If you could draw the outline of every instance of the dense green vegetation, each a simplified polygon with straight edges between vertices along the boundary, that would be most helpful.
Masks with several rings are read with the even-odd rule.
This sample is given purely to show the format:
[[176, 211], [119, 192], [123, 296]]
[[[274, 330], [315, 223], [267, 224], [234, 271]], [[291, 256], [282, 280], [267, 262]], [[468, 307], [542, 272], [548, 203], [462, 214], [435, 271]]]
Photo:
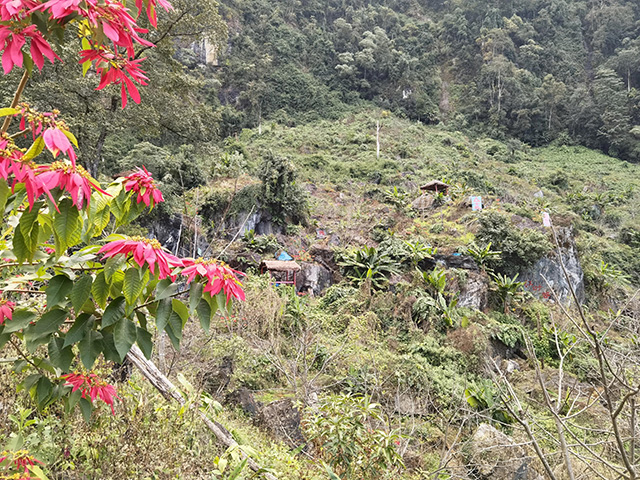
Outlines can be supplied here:
[[[21, 369], [6, 366], [22, 353], [9, 343], [0, 349], [0, 438], [23, 438], [25, 448], [45, 463], [51, 479], [259, 478], [267, 471], [284, 480], [428, 479], [502, 480], [498, 473], [482, 470], [494, 460], [475, 453], [473, 436], [485, 422], [514, 440], [534, 472], [546, 473], [521, 418], [530, 425], [558, 480], [568, 477], [560, 437], [569, 436], [576, 478], [630, 478], [606, 409], [638, 385], [640, 303], [634, 293], [640, 286], [640, 227], [637, 210], [640, 194], [640, 40], [640, 7], [632, 0], [524, 0], [484, 2], [474, 0], [357, 2], [265, 0], [176, 1], [173, 13], [161, 13], [156, 49], [148, 50], [151, 86], [143, 90], [143, 104], [121, 111], [116, 89], [99, 98], [90, 79], [76, 80], [81, 67], [70, 60], [35, 75], [24, 97], [44, 109], [57, 105], [79, 140], [79, 161], [103, 179], [146, 165], [167, 200], [118, 233], [171, 239], [171, 252], [221, 259], [245, 273], [246, 301], [216, 316], [207, 335], [188, 320], [179, 350], [159, 331], [153, 336], [154, 360], [183, 393], [187, 408], [169, 403], [139, 374], [100, 358], [96, 371], [118, 385], [115, 417], [98, 408], [89, 421], [55, 403], [38, 412], [35, 390], [15, 392], [9, 385], [25, 379]], [[554, 235], [542, 225], [543, 212], [549, 212], [562, 248], [575, 247], [584, 279], [584, 309], [556, 299], [557, 285], [535, 285], [524, 279], [541, 260], [557, 260]], [[285, 250], [305, 267], [321, 268], [331, 284], [316, 296], [273, 284], [259, 264]], [[222, 447], [200, 421], [198, 409], [221, 424], [265, 472], [252, 474], [236, 449]], [[299, 429], [283, 432], [255, 413], [275, 403], [300, 416]], [[633, 452], [637, 436], [629, 404], [621, 404], [622, 452]], [[217, 65], [204, 65], [192, 47], [207, 37], [222, 44]], [[424, 196], [419, 187], [433, 178], [449, 183], [449, 192]], [[9, 99], [17, 79], [12, 74], [0, 80], [0, 94]], [[609, 355], [610, 369], [600, 374], [595, 345]], [[472, 211], [469, 196], [482, 196], [483, 211]], [[616, 386], [606, 402], [603, 391], [608, 383]], [[39, 306], [37, 297], [20, 295], [21, 300]], [[558, 434], [556, 418], [569, 422]], [[245, 394], [254, 401], [248, 405], [236, 399]]]
[[368, 3], [321, 0], [302, 2], [226, 1], [220, 10], [230, 24], [230, 45], [221, 57], [221, 73], [224, 131], [232, 132], [243, 126], [257, 126], [263, 118], [272, 118], [284, 123], [339, 117], [345, 110], [366, 101], [424, 123], [443, 123], [454, 128], [475, 131], [497, 138], [514, 137], [529, 144], [540, 145], [555, 141], [579, 143], [623, 158], [638, 159], [637, 123], [640, 45], [636, 37], [640, 12], [636, 1], [624, 0], [607, 1], [519, 0], [510, 2], [458, 1], [436, 2], [397, 1]]

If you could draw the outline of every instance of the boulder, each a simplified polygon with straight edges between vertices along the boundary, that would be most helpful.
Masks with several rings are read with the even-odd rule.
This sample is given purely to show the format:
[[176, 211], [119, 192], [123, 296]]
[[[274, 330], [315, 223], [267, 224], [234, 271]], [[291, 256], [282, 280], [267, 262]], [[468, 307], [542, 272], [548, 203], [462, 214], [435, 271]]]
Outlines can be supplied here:
[[250, 416], [256, 416], [260, 408], [260, 403], [255, 400], [252, 392], [247, 387], [242, 387], [226, 395], [225, 399], [225, 403], [242, 409], [244, 413]]
[[332, 284], [332, 274], [328, 269], [318, 263], [303, 262], [301, 266], [301, 271], [298, 273], [296, 281], [296, 287], [298, 291], [311, 293], [315, 296], [321, 295], [324, 290]]
[[209, 369], [202, 374], [202, 389], [214, 396], [218, 396], [227, 390], [233, 373], [233, 358], [230, 356], [224, 356], [219, 366], [215, 366]]
[[517, 444], [512, 438], [488, 424], [484, 423], [477, 428], [470, 442], [467, 469], [472, 477], [481, 480], [543, 480], [544, 477], [537, 472], [533, 465], [533, 459], [522, 446]]
[[[559, 258], [556, 250], [541, 259], [519, 277], [519, 281], [525, 282], [525, 289], [537, 296], [550, 301], [554, 299], [553, 291], [562, 303], [567, 304], [572, 301], [569, 285], [573, 286], [580, 304], [585, 301], [584, 273], [581, 267], [576, 246], [571, 227], [556, 227], [556, 232], [560, 249], [560, 256]], [[570, 285], [567, 281], [561, 267], [560, 258], [565, 265], [570, 281]]]
[[458, 307], [466, 307], [482, 311], [486, 309], [488, 305], [488, 301], [489, 281], [487, 276], [477, 272], [469, 271], [468, 273], [466, 282], [460, 286], [460, 293], [458, 299]]
[[301, 415], [297, 408], [295, 408], [291, 399], [285, 399], [272, 402], [263, 407], [258, 416], [257, 420], [257, 424], [267, 430], [276, 438], [282, 441], [294, 449], [305, 443], [301, 428]]

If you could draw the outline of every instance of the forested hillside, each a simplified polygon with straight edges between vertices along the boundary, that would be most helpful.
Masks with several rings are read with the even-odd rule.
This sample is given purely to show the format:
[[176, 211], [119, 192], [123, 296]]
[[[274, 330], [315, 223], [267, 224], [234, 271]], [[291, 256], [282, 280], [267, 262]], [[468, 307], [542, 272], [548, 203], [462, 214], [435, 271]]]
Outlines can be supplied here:
[[626, 159], [638, 159], [638, 96], [636, 88], [640, 86], [640, 42], [638, 38], [639, 4], [631, 0], [542, 0], [486, 1], [464, 0], [436, 1], [336, 2], [329, 0], [305, 1], [229, 1], [222, 2], [221, 11], [229, 26], [229, 44], [221, 58], [220, 77], [222, 102], [232, 107], [223, 111], [226, 133], [245, 126], [257, 126], [262, 117], [291, 123], [311, 118], [336, 118], [347, 108], [365, 100], [425, 124], [442, 122], [453, 128], [479, 132], [498, 138], [512, 137], [536, 146], [554, 141], [579, 143]]

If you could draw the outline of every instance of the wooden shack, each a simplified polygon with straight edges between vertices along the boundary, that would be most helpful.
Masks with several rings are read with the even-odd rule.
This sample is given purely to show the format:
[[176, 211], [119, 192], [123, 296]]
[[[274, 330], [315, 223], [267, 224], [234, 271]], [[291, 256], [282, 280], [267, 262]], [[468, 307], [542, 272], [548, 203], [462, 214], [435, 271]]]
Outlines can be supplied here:
[[425, 192], [429, 191], [437, 193], [443, 193], [444, 195], [448, 195], [448, 190], [450, 186], [444, 182], [436, 180], [432, 180], [419, 188]]
[[268, 272], [276, 285], [291, 285], [295, 286], [296, 282], [297, 274], [301, 269], [300, 265], [294, 261], [270, 260], [263, 260], [260, 266], [261, 273]]

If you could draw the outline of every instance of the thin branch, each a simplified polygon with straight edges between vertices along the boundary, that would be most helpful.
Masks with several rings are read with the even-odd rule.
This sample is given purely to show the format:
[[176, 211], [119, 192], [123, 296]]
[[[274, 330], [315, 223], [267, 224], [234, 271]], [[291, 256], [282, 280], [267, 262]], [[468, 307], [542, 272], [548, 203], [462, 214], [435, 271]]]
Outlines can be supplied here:
[[[28, 70], [25, 69], [22, 77], [14, 95], [10, 108], [16, 108], [19, 102], [23, 92], [25, 88], [30, 75]], [[10, 125], [13, 116], [10, 115], [5, 118], [2, 126], [1, 133], [6, 133]]]

